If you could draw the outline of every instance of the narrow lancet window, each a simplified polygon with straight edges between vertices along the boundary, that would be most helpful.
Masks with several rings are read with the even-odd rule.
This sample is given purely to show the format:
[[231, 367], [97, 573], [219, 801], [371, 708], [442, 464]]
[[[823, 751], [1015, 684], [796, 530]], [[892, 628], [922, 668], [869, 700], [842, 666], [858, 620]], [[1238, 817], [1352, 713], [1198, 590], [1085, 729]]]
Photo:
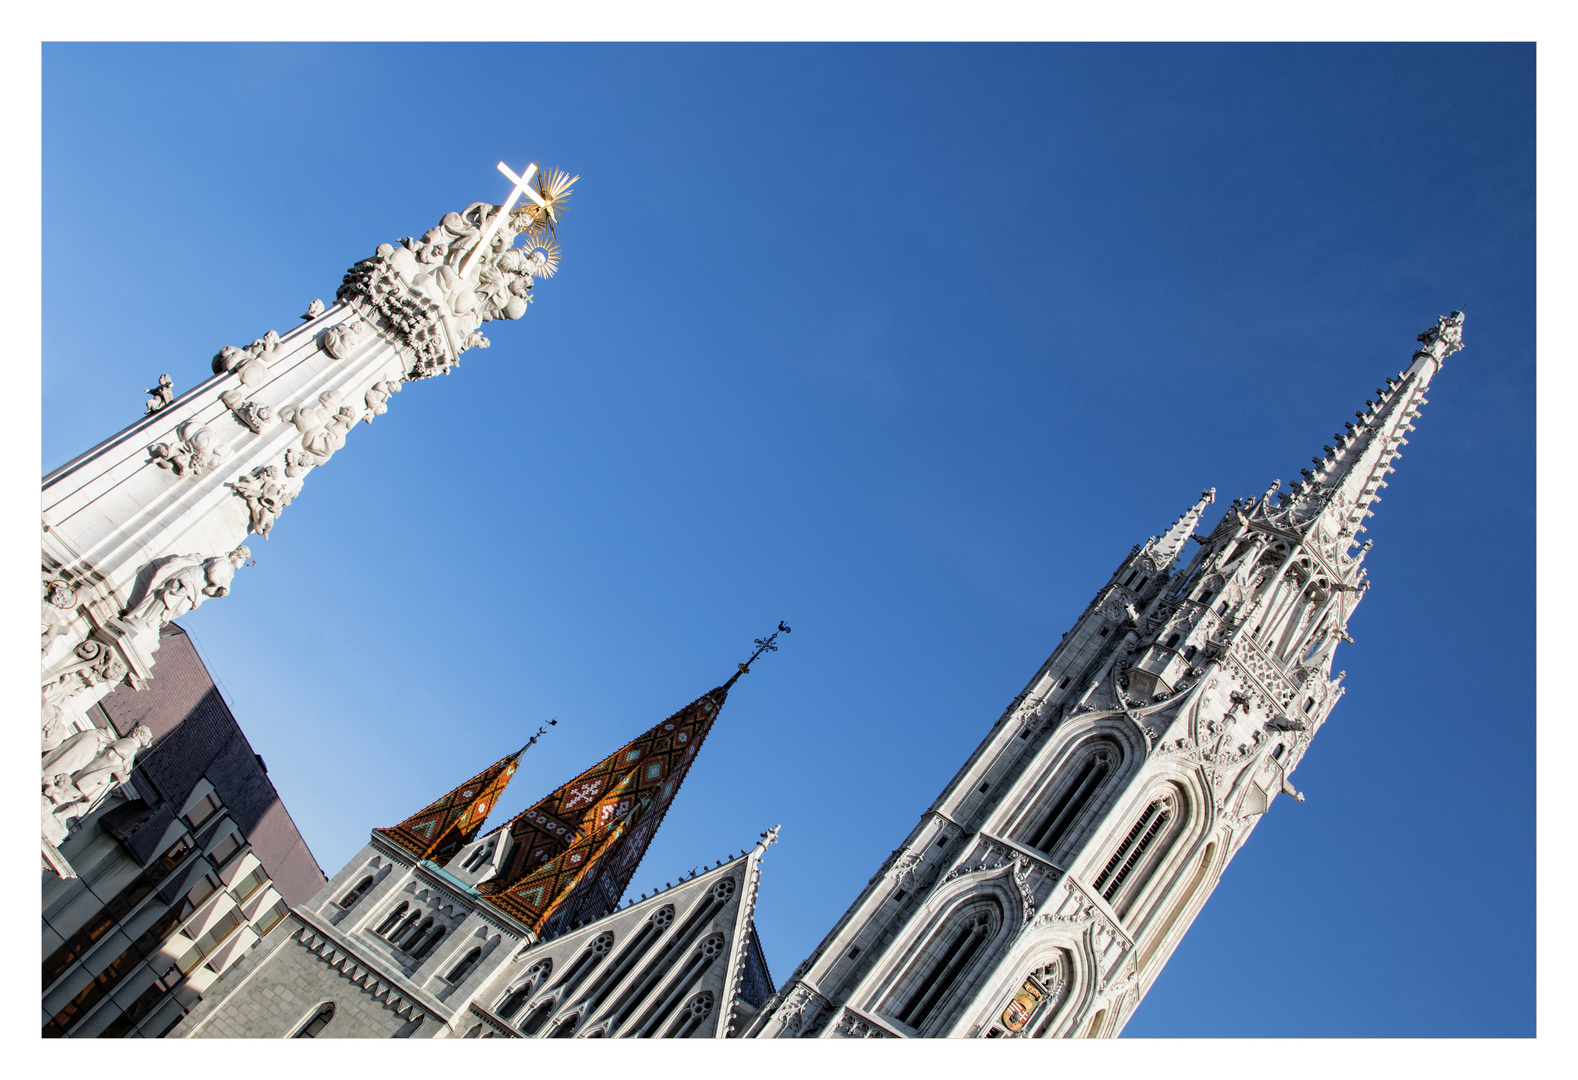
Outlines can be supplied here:
[[445, 978], [449, 983], [456, 984], [463, 981], [480, 959], [481, 953], [480, 946], [469, 951], [465, 956], [449, 973]]
[[340, 902], [340, 908], [349, 909], [363, 896], [373, 883], [373, 877], [367, 876], [352, 889]]
[[979, 957], [1000, 923], [1000, 912], [994, 903], [989, 906], [975, 906], [942, 927], [919, 956], [924, 970], [902, 990], [894, 1017], [919, 1032], [939, 1016], [958, 996], [954, 992], [974, 961]]
[[1121, 757], [1117, 747], [1104, 742], [1086, 748], [1070, 759], [1069, 766], [1059, 771], [1068, 779], [1054, 790], [1055, 794], [1026, 831], [1018, 838], [1029, 846], [1051, 854], [1070, 834], [1071, 830], [1106, 785]]

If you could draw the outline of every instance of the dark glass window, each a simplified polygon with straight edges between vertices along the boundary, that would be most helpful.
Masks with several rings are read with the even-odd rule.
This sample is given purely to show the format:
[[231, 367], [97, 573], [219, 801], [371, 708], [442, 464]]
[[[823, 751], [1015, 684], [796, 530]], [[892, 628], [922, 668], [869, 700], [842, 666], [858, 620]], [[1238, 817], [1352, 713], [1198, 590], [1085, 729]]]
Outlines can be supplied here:
[[325, 1029], [335, 1015], [335, 1003], [327, 1002], [317, 1010], [314, 1014], [293, 1037], [298, 1038], [315, 1038]]
[[187, 824], [195, 830], [219, 812], [221, 806], [212, 793], [206, 795], [184, 816]]

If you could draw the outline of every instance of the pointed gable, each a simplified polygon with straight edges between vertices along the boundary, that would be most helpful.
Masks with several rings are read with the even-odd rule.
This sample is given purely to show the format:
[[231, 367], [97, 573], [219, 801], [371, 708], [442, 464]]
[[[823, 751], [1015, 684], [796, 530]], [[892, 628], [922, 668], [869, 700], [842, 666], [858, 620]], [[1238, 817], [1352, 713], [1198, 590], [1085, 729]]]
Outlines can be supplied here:
[[535, 804], [504, 826], [511, 838], [510, 852], [498, 875], [479, 889], [489, 901], [542, 936], [552, 936], [574, 923], [593, 920], [615, 908], [723, 704], [733, 679], [684, 707]]
[[739, 1034], [775, 992], [754, 924], [762, 858], [777, 836], [777, 829], [768, 830], [753, 847], [708, 869], [693, 870], [665, 888], [582, 925], [579, 930], [531, 943], [504, 963], [470, 1006], [472, 1013], [506, 1031], [530, 1036], [558, 1030], [564, 1024], [575, 1037], [726, 1037]]
[[518, 768], [523, 749], [501, 760], [394, 827], [373, 829], [375, 833], [393, 842], [420, 859], [441, 858], [472, 840]]

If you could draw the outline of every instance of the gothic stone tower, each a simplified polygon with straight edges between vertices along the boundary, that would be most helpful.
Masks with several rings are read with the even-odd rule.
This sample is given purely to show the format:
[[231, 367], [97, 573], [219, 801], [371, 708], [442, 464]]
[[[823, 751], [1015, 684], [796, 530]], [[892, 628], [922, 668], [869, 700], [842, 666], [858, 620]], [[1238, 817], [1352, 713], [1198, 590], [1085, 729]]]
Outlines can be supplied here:
[[[1461, 348], [1462, 313], [1455, 311], [1422, 336], [1411, 366], [1382, 389], [1287, 492], [1278, 481], [1260, 498], [1236, 501], [1207, 538], [1192, 532], [1215, 491], [1207, 492], [1164, 534], [1133, 550], [921, 820], [822, 942], [750, 1026], [754, 1037], [1111, 1037], [1120, 1032], [1243, 842], [1279, 793], [1303, 801], [1288, 780], [1342, 692], [1342, 672], [1332, 673], [1335, 650], [1367, 585], [1357, 538], [1443, 359]], [[1201, 545], [1181, 571], [1174, 570], [1191, 536]]]

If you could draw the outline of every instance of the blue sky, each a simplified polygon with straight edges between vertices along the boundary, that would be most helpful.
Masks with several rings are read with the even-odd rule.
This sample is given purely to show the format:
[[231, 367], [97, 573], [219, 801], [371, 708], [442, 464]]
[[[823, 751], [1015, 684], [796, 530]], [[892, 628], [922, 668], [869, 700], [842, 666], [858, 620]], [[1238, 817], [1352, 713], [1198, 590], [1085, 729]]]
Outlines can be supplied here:
[[537, 161], [582, 175], [565, 217], [561, 273], [451, 377], [412, 385], [309, 481], [227, 598], [184, 619], [324, 868], [558, 716], [499, 811], [508, 815], [718, 682], [780, 618], [795, 632], [737, 687], [633, 885], [638, 893], [784, 826], [764, 877], [757, 918], [775, 977], [787, 977], [903, 837], [1132, 545], [1159, 531], [1208, 485], [1226, 502], [1292, 476], [1408, 355], [1437, 314], [1465, 309], [1467, 349], [1446, 365], [1369, 531], [1373, 585], [1338, 656], [1349, 691], [1296, 774], [1307, 803], [1278, 802], [1237, 856], [1126, 1035], [1517, 1036], [1534, 1034], [1534, 50], [1532, 46], [487, 46], [47, 46], [43, 55], [43, 469], [55, 467], [141, 416], [144, 387], [167, 370], [181, 391], [207, 376], [214, 351], [288, 326], [375, 245], [428, 229], [443, 213], [508, 191], [493, 163]]

